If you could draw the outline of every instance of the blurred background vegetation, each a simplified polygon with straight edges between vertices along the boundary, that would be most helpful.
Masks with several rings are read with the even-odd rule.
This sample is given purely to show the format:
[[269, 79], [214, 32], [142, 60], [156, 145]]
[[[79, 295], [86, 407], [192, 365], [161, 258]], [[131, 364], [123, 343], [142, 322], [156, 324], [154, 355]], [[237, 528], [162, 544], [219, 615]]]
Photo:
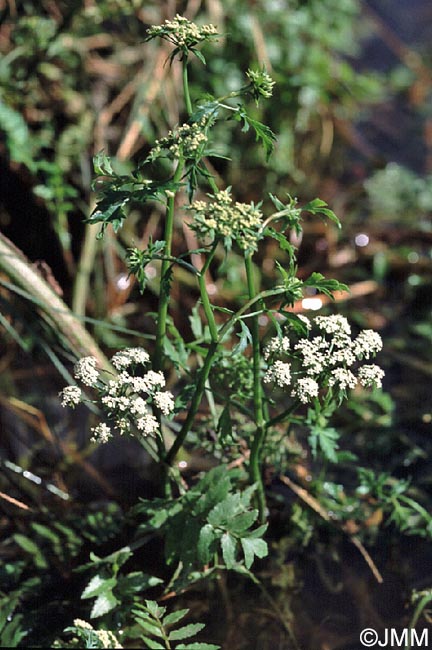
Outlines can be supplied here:
[[[215, 171], [242, 201], [259, 201], [268, 193], [297, 196], [302, 203], [319, 195], [330, 204], [344, 224], [341, 232], [313, 221], [306, 223], [300, 247], [300, 275], [320, 270], [350, 285], [351, 295], [336, 307], [360, 326], [376, 328], [384, 338], [385, 393], [374, 393], [366, 403], [353, 402], [337, 416], [345, 433], [342, 445], [375, 473], [362, 476], [361, 491], [348, 493], [355, 480], [342, 464], [327, 471], [325, 482], [298, 440], [292, 442], [291, 478], [307, 487], [317, 506], [314, 510], [286, 485], [268, 485], [273, 492], [273, 554], [262, 572], [286, 616], [297, 618], [296, 633], [304, 647], [347, 649], [365, 620], [389, 627], [409, 620], [411, 592], [432, 587], [431, 526], [427, 527], [400, 503], [390, 522], [385, 504], [394, 503], [398, 487], [383, 475], [391, 472], [428, 513], [432, 508], [431, 426], [432, 324], [432, 8], [428, 0], [201, 0], [155, 2], [138, 0], [3, 0], [0, 4], [0, 448], [2, 471], [0, 480], [1, 592], [18, 615], [9, 626], [0, 618], [1, 644], [48, 644], [70, 621], [70, 603], [84, 619], [87, 605], [79, 603], [84, 573], [75, 571], [88, 560], [89, 550], [103, 556], [130, 534], [125, 514], [137, 497], [152, 494], [151, 467], [132, 443], [97, 449], [88, 443], [89, 413], [79, 409], [72, 417], [61, 410], [56, 392], [70, 379], [71, 364], [83, 352], [95, 353], [103, 362], [105, 353], [124, 345], [145, 345], [155, 326], [147, 314], [155, 310], [158, 268], [149, 267], [147, 293], [141, 296], [124, 263], [125, 250], [161, 236], [160, 208], [134, 205], [123, 230], [97, 241], [98, 228], [84, 223], [94, 207], [92, 156], [102, 150], [114, 157], [118, 170], [130, 170], [150, 149], [156, 136], [184, 118], [178, 67], [169, 76], [164, 43], [143, 43], [147, 28], [179, 12], [193, 20], [215, 23], [224, 37], [206, 52], [209, 74], [203, 75], [201, 65], [191, 68], [192, 94], [222, 94], [241, 85], [250, 64], [265, 65], [277, 83], [272, 100], [255, 112], [279, 137], [274, 155], [265, 163], [252, 134], [243, 134], [237, 122], [217, 124], [218, 152], [231, 160], [218, 159]], [[200, 590], [190, 592], [188, 603], [208, 624], [217, 641], [232, 649], [278, 647], [282, 633], [266, 612], [255, 612], [256, 594], [245, 595], [234, 583], [219, 589], [207, 586], [205, 611]], [[180, 272], [175, 278], [174, 325], [187, 337], [190, 326], [184, 315], [198, 297]], [[234, 260], [225, 277], [213, 277], [220, 305], [231, 304], [240, 272]], [[343, 532], [352, 530], [369, 548], [385, 579], [381, 585]], [[278, 252], [270, 245], [260, 252], [263, 270], [270, 282]], [[140, 591], [132, 582], [123, 585], [122, 600], [132, 602]], [[175, 247], [191, 233], [179, 223]], [[206, 466], [200, 455], [190, 461], [195, 470]], [[258, 631], [266, 619], [266, 640]], [[417, 536], [400, 536], [400, 528]]]

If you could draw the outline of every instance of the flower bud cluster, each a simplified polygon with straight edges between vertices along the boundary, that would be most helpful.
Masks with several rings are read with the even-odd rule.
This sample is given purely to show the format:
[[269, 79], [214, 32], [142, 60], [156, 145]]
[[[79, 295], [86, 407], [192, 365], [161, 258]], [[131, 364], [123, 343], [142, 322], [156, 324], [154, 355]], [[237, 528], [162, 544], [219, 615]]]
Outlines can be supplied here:
[[275, 83], [267, 72], [266, 72], [264, 68], [256, 71], [249, 69], [246, 74], [250, 82], [251, 91], [257, 101], [261, 96], [267, 99], [272, 97], [273, 91], [273, 87]]
[[95, 630], [92, 625], [85, 621], [81, 619], [74, 619], [74, 626], [82, 630], [86, 630], [94, 635], [97, 639], [101, 646], [90, 646], [90, 647], [113, 648], [123, 648], [123, 646], [121, 645], [113, 632], [105, 630]]
[[156, 141], [148, 157], [148, 161], [152, 161], [161, 156], [163, 152], [176, 159], [182, 157], [188, 160], [197, 160], [203, 156], [208, 140], [206, 129], [209, 123], [205, 116], [198, 121], [191, 124], [184, 124], [169, 132], [167, 136]]
[[[302, 319], [308, 332], [308, 337], [300, 339], [297, 343], [291, 343], [287, 336], [272, 338], [267, 344], [263, 352], [264, 359], [268, 362], [268, 368], [264, 377], [265, 384], [272, 382], [284, 389], [290, 385], [290, 395], [303, 403], [308, 403], [318, 396], [320, 389], [336, 387], [343, 395], [349, 389], [355, 388], [359, 384], [364, 387], [381, 387], [384, 371], [377, 365], [362, 365], [357, 371], [353, 368], [359, 361], [373, 357], [382, 349], [382, 341], [380, 335], [372, 330], [362, 330], [356, 338], [352, 339], [350, 325], [345, 317], [338, 315], [318, 316], [312, 322], [303, 315]], [[309, 334], [311, 329], [319, 330], [315, 336]], [[289, 360], [281, 361], [280, 356], [288, 356]]]
[[[137, 368], [148, 365], [150, 359], [148, 353], [142, 348], [128, 348], [116, 353], [112, 358], [112, 365], [120, 372], [116, 377], [105, 382], [97, 369], [97, 360], [93, 357], [86, 357], [78, 361], [74, 370], [74, 377], [87, 386], [94, 388], [97, 394], [96, 402], [106, 414], [110, 424], [101, 423], [91, 429], [93, 441], [106, 442], [112, 437], [114, 428], [122, 434], [129, 433], [135, 427], [143, 436], [156, 435], [159, 431], [158, 421], [151, 411], [152, 405], [167, 417], [174, 410], [174, 399], [172, 393], [162, 390], [166, 384], [163, 372], [150, 369], [143, 373], [137, 374]], [[74, 407], [85, 399], [79, 386], [67, 386], [60, 393], [62, 406]]]
[[197, 44], [207, 40], [213, 40], [218, 36], [216, 27], [212, 24], [199, 26], [178, 14], [171, 20], [167, 20], [161, 25], [154, 25], [149, 28], [148, 32], [147, 41], [158, 36], [170, 42], [182, 50], [186, 50], [195, 47]]
[[194, 220], [190, 226], [194, 230], [201, 236], [210, 238], [221, 237], [227, 249], [231, 248], [233, 240], [237, 242], [238, 246], [245, 251], [249, 252], [257, 250], [257, 244], [262, 236], [262, 214], [258, 207], [248, 204], [232, 201], [230, 190], [226, 189], [208, 197], [214, 200], [210, 203], [203, 201], [195, 201], [187, 208], [194, 212]]

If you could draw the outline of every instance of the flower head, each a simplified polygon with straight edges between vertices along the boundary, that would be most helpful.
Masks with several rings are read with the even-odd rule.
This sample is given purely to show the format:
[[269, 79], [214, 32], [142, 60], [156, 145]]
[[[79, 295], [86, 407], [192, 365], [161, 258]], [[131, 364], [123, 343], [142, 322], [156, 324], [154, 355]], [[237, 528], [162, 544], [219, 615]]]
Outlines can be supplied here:
[[80, 402], [82, 397], [82, 393], [81, 389], [77, 386], [67, 386], [61, 391], [60, 391], [59, 395], [61, 398], [61, 405], [64, 407], [68, 406], [73, 408]]
[[378, 352], [382, 350], [382, 340], [379, 334], [373, 330], [362, 330], [354, 341], [353, 346], [353, 350], [358, 359], [362, 359], [363, 358], [368, 359], [373, 356]]
[[210, 116], [201, 118], [199, 121], [184, 124], [168, 132], [167, 136], [157, 140], [148, 157], [148, 161], [153, 161], [162, 155], [163, 151], [168, 156], [177, 159], [182, 157], [188, 160], [198, 160], [203, 157], [208, 140], [207, 129], [211, 122]]
[[384, 376], [384, 371], [378, 366], [374, 364], [369, 365], [365, 365], [360, 368], [358, 374], [361, 385], [365, 387], [373, 387], [382, 388], [382, 380]]
[[261, 70], [253, 70], [249, 69], [246, 74], [250, 82], [250, 91], [257, 102], [260, 97], [268, 98], [267, 99], [271, 97], [273, 93], [273, 87], [275, 83], [265, 69], [263, 66]]
[[186, 52], [189, 50], [194, 50], [195, 46], [204, 41], [217, 39], [218, 34], [215, 26], [210, 24], [199, 26], [178, 14], [171, 20], [167, 20], [161, 25], [150, 26], [146, 40], [150, 40], [156, 37], [160, 37], [174, 44], [179, 51]]
[[194, 220], [190, 227], [203, 237], [208, 236], [212, 238], [217, 236], [223, 238], [226, 248], [231, 248], [233, 240], [237, 242], [238, 246], [245, 251], [253, 251], [257, 249], [257, 242], [262, 238], [262, 215], [258, 206], [232, 201], [230, 190], [226, 189], [214, 195], [208, 195], [213, 201], [209, 203], [202, 201], [195, 201], [187, 208], [194, 213]]
[[275, 382], [279, 387], [284, 387], [291, 384], [291, 368], [290, 364], [277, 360], [267, 371], [264, 377], [264, 383]]
[[[142, 366], [149, 364], [150, 358], [146, 350], [140, 347], [123, 349], [112, 356], [112, 363], [119, 373], [115, 377], [107, 381], [98, 374], [95, 357], [86, 357], [77, 362], [75, 369], [75, 377], [94, 389], [97, 397], [94, 403], [99, 403], [107, 418], [108, 424], [103, 422], [91, 429], [93, 441], [104, 443], [111, 438], [115, 430], [122, 435], [138, 430], [142, 435], [156, 435], [159, 431], [159, 422], [150, 411], [152, 407], [161, 411], [166, 417], [174, 411], [174, 398], [170, 392], [163, 391], [166, 381], [162, 372], [149, 369], [142, 374]], [[67, 386], [60, 394], [63, 406], [74, 406], [82, 400], [82, 390], [76, 386]]]
[[81, 359], [75, 364], [74, 371], [74, 377], [80, 380], [87, 386], [94, 387], [99, 379], [99, 372], [96, 370], [97, 360], [94, 356], [89, 356]]

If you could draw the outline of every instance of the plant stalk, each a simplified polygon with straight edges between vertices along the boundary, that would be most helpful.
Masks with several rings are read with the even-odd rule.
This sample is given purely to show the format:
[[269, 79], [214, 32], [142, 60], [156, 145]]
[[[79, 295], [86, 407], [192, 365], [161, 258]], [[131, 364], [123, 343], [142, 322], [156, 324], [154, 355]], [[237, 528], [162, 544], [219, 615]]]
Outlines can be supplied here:
[[186, 437], [189, 432], [201, 402], [202, 396], [205, 390], [213, 359], [218, 347], [218, 341], [212, 341], [208, 349], [204, 364], [200, 371], [198, 379], [188, 412], [186, 419], [172, 446], [165, 457], [165, 462], [168, 466], [172, 464], [178, 451], [183, 444]]
[[[261, 451], [266, 432], [263, 405], [263, 397], [260, 373], [260, 355], [259, 326], [258, 317], [256, 314], [252, 319], [251, 329], [252, 339], [253, 365], [253, 397], [256, 432], [252, 442], [250, 453], [249, 468], [250, 480], [257, 485], [257, 497], [260, 521], [264, 523], [266, 514], [266, 501], [264, 487], [261, 472]], [[249, 297], [252, 301], [256, 294], [253, 269], [252, 255], [250, 252], [245, 258], [245, 264], [247, 279]]]

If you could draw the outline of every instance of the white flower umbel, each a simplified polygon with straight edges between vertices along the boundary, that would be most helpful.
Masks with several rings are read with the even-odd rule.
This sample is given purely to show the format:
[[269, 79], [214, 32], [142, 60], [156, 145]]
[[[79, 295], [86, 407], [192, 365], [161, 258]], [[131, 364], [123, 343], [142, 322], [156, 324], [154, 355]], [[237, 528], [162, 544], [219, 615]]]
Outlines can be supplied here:
[[81, 389], [77, 386], [67, 386], [61, 391], [60, 391], [59, 395], [61, 398], [61, 405], [64, 407], [68, 406], [73, 408], [80, 403], [82, 397], [82, 393]]
[[358, 373], [358, 377], [361, 385], [368, 388], [373, 387], [382, 388], [382, 380], [385, 374], [383, 370], [378, 366], [374, 364], [370, 365], [365, 365], [360, 368]]
[[[307, 330], [304, 337], [296, 342], [290, 342], [290, 337], [284, 335], [270, 339], [263, 351], [264, 360], [269, 364], [263, 378], [265, 384], [273, 382], [280, 387], [290, 386], [290, 395], [303, 403], [309, 403], [315, 398], [320, 398], [320, 390], [324, 401], [330, 388], [335, 395], [339, 389], [342, 397], [346, 397], [346, 392], [356, 387], [358, 383], [365, 387], [381, 386], [384, 373], [379, 367], [373, 365], [356, 368], [360, 360], [373, 356], [382, 349], [382, 341], [380, 335], [372, 330], [363, 330], [353, 341], [351, 337], [351, 328], [347, 319], [341, 315], [317, 316], [311, 321], [301, 315], [301, 320], [305, 323]], [[285, 326], [284, 331], [295, 329], [292, 323], [288, 322]], [[310, 336], [312, 329], [319, 330], [319, 336]]]
[[264, 358], [266, 361], [274, 354], [280, 354], [289, 352], [290, 348], [290, 340], [286, 335], [281, 338], [275, 337], [270, 340], [265, 347], [263, 352]]
[[97, 359], [93, 356], [89, 356], [81, 359], [76, 363], [74, 370], [74, 377], [79, 380], [81, 380], [83, 384], [90, 387], [94, 387], [97, 383], [99, 378], [99, 373], [96, 368], [97, 363]]
[[291, 368], [290, 364], [277, 360], [267, 371], [263, 379], [264, 383], [274, 382], [282, 388], [286, 386], [291, 384]]
[[[74, 376], [86, 385], [94, 388], [97, 398], [95, 402], [101, 406], [112, 426], [102, 423], [92, 428], [92, 440], [99, 442], [106, 442], [112, 437], [114, 429], [122, 435], [131, 433], [137, 430], [143, 435], [156, 435], [159, 431], [159, 423], [157, 419], [151, 412], [152, 405], [167, 417], [174, 411], [174, 399], [172, 393], [161, 390], [165, 387], [166, 381], [162, 372], [149, 369], [142, 375], [135, 374], [140, 367], [148, 364], [150, 360], [148, 353], [142, 348], [127, 348], [117, 353], [112, 358], [113, 366], [120, 372], [116, 377], [107, 381], [100, 376], [96, 368], [96, 358], [87, 356], [76, 363]], [[76, 386], [67, 386], [60, 394], [63, 406], [74, 406], [82, 400], [82, 393], [80, 388]]]
[[317, 336], [310, 340], [308, 339], [303, 339], [295, 345], [294, 350], [300, 352], [302, 359], [302, 364], [309, 375], [317, 375], [327, 368], [328, 364], [328, 352], [330, 345], [323, 336]]
[[147, 364], [150, 360], [149, 356], [145, 349], [138, 347], [134, 348], [129, 348], [122, 351], [118, 352], [112, 357], [111, 361], [113, 366], [118, 370], [122, 370], [128, 368], [134, 364]]
[[154, 394], [154, 402], [158, 409], [165, 415], [169, 415], [173, 410], [175, 406], [173, 396], [170, 392], [166, 391], [167, 392], [158, 392]]
[[314, 398], [318, 397], [319, 391], [319, 386], [317, 382], [313, 379], [309, 377], [305, 377], [297, 380], [296, 385], [294, 389], [291, 393], [291, 397], [296, 397], [301, 402], [305, 404], [309, 402]]
[[104, 423], [101, 423], [95, 427], [91, 428], [92, 435], [91, 440], [94, 442], [107, 443], [112, 436], [112, 432], [110, 427]]
[[381, 351], [383, 346], [381, 336], [373, 330], [362, 330], [353, 343], [353, 350], [358, 359], [362, 359], [363, 358], [368, 359], [373, 356], [378, 352]]
[[320, 330], [328, 334], [345, 335], [349, 336], [351, 333], [351, 329], [350, 325], [348, 321], [344, 316], [340, 315], [332, 315], [330, 316], [316, 316], [314, 321]]
[[328, 381], [329, 386], [333, 386], [337, 385], [341, 390], [345, 391], [349, 389], [355, 388], [357, 384], [357, 379], [353, 373], [349, 370], [345, 368], [340, 367], [334, 369]]
[[138, 429], [144, 436], [155, 435], [159, 431], [159, 427], [156, 417], [149, 413], [147, 413], [141, 417], [137, 419], [136, 424]]
[[161, 25], [156, 25], [149, 27], [147, 39], [156, 37], [160, 37], [170, 42], [182, 50], [193, 48], [198, 44], [206, 40], [214, 40], [217, 36], [217, 32], [216, 27], [212, 24], [208, 24], [200, 26], [190, 21], [181, 15], [177, 14], [172, 20], [167, 20]]

